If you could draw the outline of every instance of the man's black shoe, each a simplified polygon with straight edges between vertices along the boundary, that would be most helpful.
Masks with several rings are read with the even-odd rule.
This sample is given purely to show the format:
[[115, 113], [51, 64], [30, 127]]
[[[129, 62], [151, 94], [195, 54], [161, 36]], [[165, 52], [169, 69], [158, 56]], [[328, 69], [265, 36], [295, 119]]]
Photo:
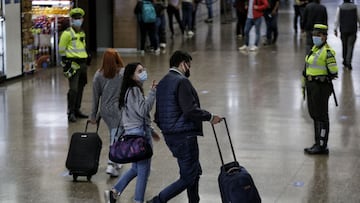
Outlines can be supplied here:
[[272, 44], [269, 40], [266, 40], [263, 44], [264, 46], [268, 46]]
[[84, 114], [80, 111], [76, 111], [75, 116], [78, 118], [88, 118], [88, 115]]
[[68, 116], [68, 121], [71, 122], [76, 122], [76, 117], [74, 113], [69, 113]]
[[212, 23], [213, 21], [213, 19], [211, 18], [209, 18], [203, 21], [206, 23]]
[[318, 145], [313, 145], [313, 146], [309, 148], [305, 148], [304, 151], [307, 154], [311, 155], [322, 154], [327, 154], [325, 155], [329, 154], [329, 152], [328, 148], [325, 148]]
[[155, 199], [158, 197], [156, 196], [154, 197], [150, 200], [147, 200], [146, 203], [155, 203]]

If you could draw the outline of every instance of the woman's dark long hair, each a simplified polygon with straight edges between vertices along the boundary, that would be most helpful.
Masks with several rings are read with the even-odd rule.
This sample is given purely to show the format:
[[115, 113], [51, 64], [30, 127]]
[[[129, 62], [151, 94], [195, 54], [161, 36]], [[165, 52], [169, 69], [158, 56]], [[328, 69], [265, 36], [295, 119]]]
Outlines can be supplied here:
[[142, 65], [142, 64], [138, 62], [133, 62], [135, 63], [130, 63], [126, 65], [123, 78], [120, 95], [119, 102], [119, 108], [122, 108], [125, 104], [125, 99], [126, 93], [128, 89], [135, 86], [139, 87], [142, 93], [144, 93], [143, 90], [142, 86], [136, 81], [132, 79], [132, 78], [135, 73], [136, 69], [139, 66], [137, 65]]

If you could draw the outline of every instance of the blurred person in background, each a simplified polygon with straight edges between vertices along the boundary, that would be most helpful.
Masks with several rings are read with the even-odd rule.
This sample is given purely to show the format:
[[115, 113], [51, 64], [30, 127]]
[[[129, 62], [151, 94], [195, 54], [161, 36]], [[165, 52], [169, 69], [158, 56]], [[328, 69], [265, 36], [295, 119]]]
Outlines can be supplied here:
[[342, 50], [343, 64], [345, 69], [352, 70], [352, 63], [351, 65], [352, 59], [354, 46], [356, 41], [357, 35], [358, 26], [360, 26], [360, 19], [359, 12], [356, 5], [349, 0], [344, 0], [343, 4], [338, 7], [336, 13], [335, 17], [334, 30], [334, 34], [338, 37], [338, 27], [340, 27], [340, 36], [342, 43]]
[[304, 33], [304, 26], [302, 22], [303, 22], [303, 15], [305, 7], [308, 2], [307, 0], [294, 0], [294, 17], [293, 21], [294, 31], [296, 34], [298, 31], [298, 24], [300, 25], [301, 33]]
[[180, 0], [169, 0], [167, 10], [168, 15], [169, 27], [171, 33], [171, 37], [173, 40], [175, 32], [174, 34], [173, 21], [173, 16], [175, 16], [175, 18], [181, 31], [181, 34], [184, 34], [184, 28], [183, 23], [180, 16], [180, 4], [181, 4]]
[[233, 6], [236, 10], [237, 19], [236, 28], [236, 35], [239, 40], [245, 36], [245, 24], [247, 16], [247, 0], [235, 0]]
[[325, 6], [320, 4], [320, 0], [310, 0], [308, 4], [306, 6], [304, 10], [303, 21], [304, 29], [306, 33], [306, 54], [308, 54], [313, 46], [312, 33], [315, 24], [319, 24], [328, 25], [328, 20], [327, 11]]
[[264, 44], [264, 45], [268, 45], [275, 44], [277, 40], [278, 34], [278, 10], [280, 2], [280, 0], [269, 0], [269, 6], [264, 12], [264, 16], [266, 24], [266, 41]]
[[[247, 14], [247, 18], [245, 24], [245, 44], [237, 49], [241, 51], [256, 51], [258, 50], [258, 46], [260, 39], [260, 32], [261, 24], [263, 13], [264, 10], [268, 8], [268, 4], [269, 5], [267, 0], [250, 0], [248, 1], [247, 10], [248, 10]], [[256, 34], [255, 43], [253, 46], [249, 47], [250, 38], [250, 31], [253, 26], [255, 26], [255, 32]]]

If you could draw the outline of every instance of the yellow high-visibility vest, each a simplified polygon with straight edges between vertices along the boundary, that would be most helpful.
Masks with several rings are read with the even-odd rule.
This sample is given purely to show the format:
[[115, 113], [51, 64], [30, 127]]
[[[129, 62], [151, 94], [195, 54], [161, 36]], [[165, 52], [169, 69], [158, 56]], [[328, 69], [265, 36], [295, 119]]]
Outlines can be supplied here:
[[83, 59], [88, 57], [86, 50], [85, 34], [83, 31], [77, 32], [76, 33], [72, 27], [70, 27], [62, 33], [59, 43], [59, 52], [60, 56], [65, 56], [68, 58], [74, 58]]
[[306, 70], [306, 75], [317, 76], [323, 75], [327, 75], [329, 74], [327, 69], [330, 69], [329, 70], [331, 74], [335, 74], [338, 72], [338, 68], [336, 62], [335, 55], [335, 51], [326, 44], [321, 47], [313, 46], [310, 55], [305, 56]]

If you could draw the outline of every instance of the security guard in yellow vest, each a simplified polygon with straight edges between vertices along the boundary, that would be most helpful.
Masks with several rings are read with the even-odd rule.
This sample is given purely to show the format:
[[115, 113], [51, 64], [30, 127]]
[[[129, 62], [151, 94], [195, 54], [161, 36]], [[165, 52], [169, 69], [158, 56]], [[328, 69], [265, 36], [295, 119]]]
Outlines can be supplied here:
[[303, 83], [306, 87], [308, 108], [309, 114], [314, 121], [315, 139], [315, 144], [311, 147], [303, 149], [306, 154], [328, 154], [329, 152], [327, 145], [329, 133], [329, 126], [328, 103], [329, 98], [333, 90], [332, 80], [336, 78], [337, 76], [338, 69], [335, 58], [335, 52], [327, 43], [327, 34], [328, 26], [320, 24], [315, 24], [312, 38], [314, 45], [309, 53], [305, 58], [305, 68], [303, 72]]
[[62, 34], [60, 38], [59, 45], [59, 53], [62, 59], [61, 64], [62, 65], [65, 77], [67, 77], [69, 81], [69, 90], [67, 95], [68, 103], [68, 122], [76, 122], [76, 118], [87, 118], [88, 116], [82, 113], [80, 110], [84, 86], [86, 85], [87, 81], [87, 64], [86, 64], [88, 56], [86, 49], [85, 34], [81, 28], [83, 21], [83, 17], [85, 14], [84, 10], [80, 8], [73, 8], [70, 12], [70, 20], [71, 26], [66, 30]]

